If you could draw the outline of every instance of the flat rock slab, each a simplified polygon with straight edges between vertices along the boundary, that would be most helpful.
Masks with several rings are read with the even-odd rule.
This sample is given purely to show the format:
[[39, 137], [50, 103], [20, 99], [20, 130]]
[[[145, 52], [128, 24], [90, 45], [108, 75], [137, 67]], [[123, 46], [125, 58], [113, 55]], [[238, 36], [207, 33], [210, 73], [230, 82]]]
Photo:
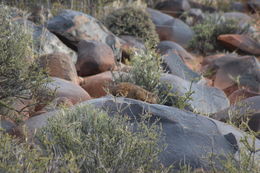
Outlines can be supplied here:
[[229, 34], [225, 34], [227, 35], [221, 35], [217, 38], [218, 40], [223, 46], [232, 51], [237, 50], [247, 54], [253, 55], [260, 56], [260, 43], [257, 42], [249, 37], [245, 35]]

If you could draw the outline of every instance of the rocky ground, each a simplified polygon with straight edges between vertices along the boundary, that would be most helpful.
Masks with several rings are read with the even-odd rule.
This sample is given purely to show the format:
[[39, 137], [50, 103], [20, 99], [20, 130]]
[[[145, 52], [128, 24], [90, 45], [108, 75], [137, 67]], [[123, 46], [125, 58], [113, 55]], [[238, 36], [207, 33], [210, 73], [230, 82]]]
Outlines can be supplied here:
[[[245, 2], [233, 2], [229, 10], [221, 13], [219, 9], [213, 6], [207, 6], [194, 1], [182, 0], [169, 0], [159, 2], [146, 10], [155, 26], [160, 42], [156, 45], [156, 49], [163, 61], [163, 66], [166, 70], [160, 77], [160, 82], [166, 82], [173, 87], [171, 92], [181, 96], [188, 92], [192, 92], [191, 99], [188, 100], [188, 108], [180, 109], [176, 107], [159, 104], [153, 98], [149, 100], [153, 95], [139, 86], [117, 86], [123, 90], [127, 90], [126, 94], [122, 94], [116, 98], [107, 92], [106, 87], [113, 82], [115, 74], [126, 73], [131, 69], [131, 65], [122, 63], [126, 59], [129, 49], [146, 49], [146, 45], [138, 38], [132, 35], [117, 36], [110, 31], [97, 19], [87, 14], [82, 12], [65, 9], [42, 24], [37, 24], [20, 16], [18, 9], [12, 13], [13, 21], [28, 27], [33, 35], [35, 50], [39, 55], [39, 61], [42, 67], [48, 68], [48, 73], [53, 81], [47, 85], [52, 90], [56, 90], [56, 95], [49, 105], [42, 106], [29, 112], [22, 123], [18, 123], [6, 118], [1, 119], [0, 127], [11, 134], [23, 136], [22, 126], [27, 127], [32, 134], [36, 129], [46, 126], [48, 118], [56, 115], [60, 111], [59, 104], [74, 109], [75, 106], [89, 104], [107, 111], [112, 117], [115, 113], [136, 117], [145, 112], [149, 112], [154, 118], [160, 118], [167, 148], [160, 155], [160, 161], [166, 166], [184, 161], [193, 168], [210, 168], [210, 160], [205, 161], [204, 156], [213, 153], [216, 157], [228, 153], [237, 154], [243, 145], [241, 141], [247, 134], [249, 130], [260, 133], [260, 63], [259, 20], [260, 0], [249, 0]], [[218, 44], [222, 47], [221, 51], [202, 52], [190, 48], [189, 44], [196, 34], [192, 27], [212, 14], [221, 14], [226, 19], [232, 19], [243, 25], [250, 24], [250, 34], [231, 33], [218, 35], [216, 39]], [[245, 119], [245, 115], [248, 128], [237, 128]], [[255, 142], [255, 148], [260, 148], [259, 133]], [[260, 163], [260, 152], [254, 154], [256, 162]], [[1, 4], [0, 8], [11, 8]], [[18, 103], [16, 107], [22, 107], [22, 103]], [[253, 138], [249, 137], [249, 143]]]

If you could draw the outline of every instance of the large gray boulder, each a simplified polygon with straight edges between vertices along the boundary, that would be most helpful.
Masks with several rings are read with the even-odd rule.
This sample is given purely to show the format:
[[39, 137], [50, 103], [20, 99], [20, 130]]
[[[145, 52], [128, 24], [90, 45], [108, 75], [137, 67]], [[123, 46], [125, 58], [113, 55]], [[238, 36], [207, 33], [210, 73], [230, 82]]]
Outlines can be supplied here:
[[150, 17], [155, 25], [161, 25], [165, 22], [169, 20], [173, 19], [173, 17], [169, 15], [166, 14], [154, 9], [148, 8], [147, 7], [147, 11], [150, 15]]
[[[227, 154], [232, 154], [237, 153], [237, 149], [243, 145], [239, 142], [245, 135], [244, 133], [233, 127], [206, 117], [177, 109], [177, 108], [154, 104], [150, 104], [135, 100], [124, 98], [103, 97], [103, 98], [90, 100], [81, 104], [90, 104], [107, 111], [110, 116], [117, 114], [122, 115], [128, 115], [131, 120], [138, 120], [142, 114], [146, 112], [152, 115], [151, 121], [160, 118], [159, 123], [162, 123], [163, 134], [161, 140], [162, 143], [166, 143], [167, 147], [160, 155], [160, 161], [166, 166], [173, 164], [177, 168], [181, 165], [178, 163], [184, 163], [188, 164], [193, 168], [198, 168], [202, 167], [208, 169], [210, 163], [209, 156], [211, 153], [216, 157], [212, 159], [217, 163], [216, 167], [220, 166], [218, 160]], [[260, 141], [256, 139], [256, 148], [260, 148]], [[260, 160], [260, 156], [258, 152], [256, 159]]]
[[33, 49], [36, 54], [41, 55], [55, 53], [64, 53], [68, 55], [73, 59], [74, 63], [76, 63], [77, 57], [76, 53], [61, 42], [55, 35], [48, 31], [48, 29], [42, 26], [38, 26], [36, 25], [32, 22], [28, 20], [26, 20], [26, 13], [16, 8], [4, 5], [0, 5], [0, 10], [8, 14], [4, 14], [9, 17], [12, 21], [19, 24], [23, 26], [27, 29], [28, 33], [32, 35], [33, 37]]
[[[152, 114], [151, 121], [159, 119], [158, 123], [162, 125], [163, 132], [161, 138], [161, 143], [166, 145], [165, 150], [161, 152], [159, 158], [161, 163], [166, 166], [174, 164], [175, 168], [178, 169], [181, 163], [189, 164], [193, 168], [209, 168], [211, 163], [209, 157], [210, 153], [216, 157], [212, 158], [216, 161], [216, 167], [220, 167], [219, 159], [223, 158], [229, 154], [237, 154], [238, 149], [243, 145], [239, 141], [246, 135], [237, 129], [236, 129], [231, 126], [209, 118], [177, 109], [177, 108], [154, 104], [150, 104], [140, 101], [124, 98], [104, 97], [102, 98], [89, 100], [80, 104], [81, 105], [92, 105], [100, 109], [107, 111], [110, 116], [113, 116], [117, 114], [122, 115], [127, 115], [130, 117], [130, 121], [138, 121], [144, 112]], [[39, 128], [46, 126], [48, 122], [48, 118], [58, 115], [59, 111], [52, 112], [33, 117], [26, 121], [25, 124], [32, 133]], [[260, 141], [256, 140], [256, 147], [260, 148]], [[260, 155], [256, 153], [256, 159], [260, 159]], [[71, 109], [74, 109], [78, 106], [76, 106]]]
[[199, 81], [201, 78], [201, 76], [197, 73], [193, 71], [186, 65], [181, 57], [173, 50], [168, 50], [167, 53], [162, 56], [163, 64], [162, 64], [164, 69], [169, 73], [177, 76], [185, 80], [192, 81]]
[[178, 19], [173, 18], [165, 22], [160, 25], [156, 25], [156, 29], [158, 34], [161, 41], [165, 41], [166, 40], [175, 42], [179, 44], [185, 48], [188, 47], [189, 42], [191, 41], [194, 34], [193, 30], [186, 24], [182, 21]]
[[[242, 120], [247, 121], [248, 118], [248, 125], [250, 129], [256, 132], [260, 132], [260, 96], [254, 96], [256, 97], [251, 97], [243, 100], [229, 107], [214, 114], [213, 114], [209, 116], [215, 119], [224, 122], [231, 121], [236, 124], [238, 123], [238, 124], [242, 123]], [[260, 138], [260, 135], [257, 136]]]
[[183, 61], [187, 61], [194, 60], [196, 59], [180, 45], [175, 42], [171, 41], [164, 41], [160, 42], [157, 46], [157, 50], [158, 50], [160, 54], [166, 54], [169, 50], [174, 52], [176, 54], [181, 57]]
[[12, 129], [16, 127], [16, 124], [13, 122], [9, 120], [4, 119], [0, 119], [0, 130], [4, 130], [6, 132], [11, 132]]
[[64, 53], [70, 56], [71, 57], [73, 62], [76, 63], [77, 58], [77, 54], [71, 49], [66, 46], [57, 36], [48, 31], [48, 29], [42, 26], [35, 25], [33, 22], [27, 20], [21, 19], [17, 19], [16, 22], [26, 27], [29, 32], [32, 33], [33, 39], [33, 49], [37, 54], [42, 55], [56, 53]]
[[200, 84], [192, 83], [177, 76], [169, 74], [165, 74], [160, 78], [161, 82], [165, 82], [169, 84], [172, 88], [171, 92], [175, 93], [179, 96], [184, 96], [185, 93], [190, 92], [188, 91], [194, 92], [191, 97], [192, 97], [192, 100], [187, 101], [190, 105], [190, 110], [198, 112], [202, 114], [207, 114], [215, 113], [228, 107], [229, 107], [229, 101], [224, 92], [219, 89]]
[[59, 14], [50, 20], [49, 20], [47, 24], [47, 28], [53, 33], [57, 35], [63, 42], [74, 50], [77, 50], [77, 44], [82, 40], [91, 41], [89, 40], [94, 40], [99, 41], [108, 45], [112, 48], [113, 51], [115, 56], [119, 59], [121, 57], [120, 44], [120, 39], [118, 38], [114, 35], [99, 21], [93, 17], [84, 13], [76, 11], [70, 10], [62, 10]]

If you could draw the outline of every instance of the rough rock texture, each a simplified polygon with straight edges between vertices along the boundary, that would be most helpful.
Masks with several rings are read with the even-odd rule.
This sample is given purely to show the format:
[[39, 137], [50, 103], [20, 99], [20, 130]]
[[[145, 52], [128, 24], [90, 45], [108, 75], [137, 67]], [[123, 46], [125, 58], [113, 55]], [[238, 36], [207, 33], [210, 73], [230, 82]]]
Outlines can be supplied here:
[[157, 9], [164, 13], [165, 13], [174, 17], [178, 17], [185, 12], [189, 11], [190, 9], [190, 5], [188, 0], [165, 0], [167, 1], [159, 2], [157, 3], [155, 7], [155, 9]]
[[111, 72], [110, 71], [106, 71], [108, 72], [105, 72], [90, 76], [86, 77], [84, 77], [82, 82], [80, 83], [81, 87], [87, 91], [90, 95], [92, 97], [96, 98], [101, 97], [107, 95], [106, 89], [110, 82], [111, 83], [113, 81], [113, 77]]
[[72, 61], [71, 56], [70, 58], [67, 54], [61, 53], [52, 53], [54, 54], [49, 54], [41, 56], [38, 59], [40, 66], [47, 70], [48, 74], [53, 77], [56, 77], [70, 81], [76, 84], [78, 84], [78, 77], [75, 66]]
[[178, 94], [176, 95], [182, 96], [190, 90], [195, 92], [191, 95], [192, 99], [188, 103], [190, 104], [191, 110], [199, 112], [202, 114], [208, 114], [215, 113], [228, 107], [229, 107], [229, 101], [224, 92], [216, 88], [210, 87], [204, 85], [193, 83], [191, 85], [191, 82], [182, 79], [177, 76], [169, 74], [164, 74], [161, 78], [161, 82], [166, 82], [172, 86], [172, 92]]
[[0, 116], [1, 120], [0, 118], [0, 129], [4, 130], [6, 132], [11, 132], [13, 128], [17, 127], [15, 126], [17, 125], [13, 122], [9, 120], [3, 119], [1, 117], [1, 114]]
[[216, 113], [211, 115], [211, 117], [217, 120], [221, 121], [226, 122], [231, 119], [236, 119], [236, 118], [240, 119], [237, 121], [241, 121], [243, 116], [246, 120], [246, 115], [249, 119], [249, 120], [248, 124], [251, 129], [257, 132], [260, 132], [260, 96], [254, 96], [256, 97], [251, 97], [243, 100], [233, 105], [228, 108]]
[[47, 28], [52, 32], [58, 36], [61, 40], [74, 50], [77, 50], [77, 45], [79, 41], [84, 40], [91, 41], [89, 40], [94, 40], [99, 41], [108, 45], [112, 48], [113, 51], [115, 56], [119, 59], [121, 58], [120, 43], [119, 38], [118, 38], [111, 33], [101, 22], [89, 15], [80, 12], [69, 10], [62, 10], [60, 13], [49, 21], [48, 20]]
[[235, 91], [228, 97], [229, 99], [231, 104], [234, 104], [238, 102], [247, 98], [256, 96], [260, 96], [260, 93], [253, 92], [247, 89], [240, 89]]
[[211, 61], [208, 65], [204, 67], [204, 71], [207, 71], [212, 73], [211, 77], [209, 77], [213, 79], [213, 86], [218, 88], [224, 90], [227, 95], [229, 95], [240, 87], [244, 87], [250, 89], [251, 91], [258, 92], [260, 91], [260, 70], [259, 72], [260, 66], [259, 62], [255, 57], [251, 56], [241, 56], [243, 57], [231, 55], [233, 56], [225, 56], [217, 58]]
[[[154, 104], [149, 104], [140, 101], [124, 98], [119, 98], [115, 99], [112, 97], [103, 97], [105, 98], [93, 99], [80, 104], [82, 105], [86, 105], [90, 104], [107, 111], [110, 116], [117, 114], [122, 115], [128, 115], [133, 120], [139, 120], [142, 113], [148, 112], [152, 115], [151, 122], [158, 118], [160, 119], [158, 123], [161, 123], [163, 131], [160, 142], [167, 145], [166, 149], [160, 154], [160, 162], [166, 166], [173, 164], [177, 168], [181, 165], [178, 163], [184, 163], [188, 164], [193, 168], [208, 168], [210, 163], [207, 157], [210, 154], [214, 153], [218, 159], [226, 154], [234, 154], [241, 145], [240, 140], [244, 135], [244, 133], [230, 126], [215, 120], [202, 116], [170, 107]], [[35, 129], [46, 126], [48, 118], [56, 115], [58, 111], [52, 112], [33, 117], [26, 121], [25, 124], [32, 133]], [[256, 140], [256, 147], [260, 148], [260, 141]], [[260, 155], [258, 154], [256, 156], [259, 160]], [[217, 167], [219, 166], [219, 162], [217, 162]]]
[[182, 58], [183, 61], [187, 62], [195, 59], [190, 53], [186, 51], [183, 47], [176, 43], [172, 41], [164, 41], [160, 42], [157, 46], [157, 49], [161, 55], [162, 54], [168, 53], [166, 52], [169, 50], [171, 50], [172, 51]]
[[79, 42], [78, 47], [78, 59], [76, 64], [76, 68], [80, 76], [87, 76], [92, 75], [103, 72], [108, 71], [113, 69], [115, 65], [115, 60], [114, 55], [112, 50], [108, 45], [98, 41], [88, 41], [84, 40]]
[[87, 92], [84, 89], [77, 85], [69, 81], [58, 78], [52, 77], [53, 81], [52, 82], [48, 84], [48, 88], [49, 88], [52, 90], [56, 90], [56, 97], [65, 97], [69, 99], [73, 104], [79, 103], [83, 101], [91, 99], [91, 98]]
[[227, 35], [221, 35], [217, 38], [220, 43], [229, 50], [232, 51], [237, 50], [241, 52], [246, 54], [260, 56], [260, 43], [257, 42], [249, 37], [245, 35], [229, 34], [225, 34]]
[[162, 24], [169, 20], [173, 19], [173, 17], [169, 15], [166, 14], [154, 9], [148, 8], [147, 7], [147, 11], [150, 15], [152, 20], [155, 25], [164, 25]]
[[122, 44], [121, 49], [122, 47], [122, 62], [125, 62], [125, 59], [130, 59], [130, 54], [133, 52], [137, 52], [141, 50], [145, 51], [146, 49], [146, 48], [143, 42], [139, 39], [133, 36], [127, 35], [120, 35], [122, 36], [118, 36], [125, 42], [121, 43]]
[[33, 38], [33, 45], [34, 51], [38, 53], [40, 55], [55, 53], [64, 53], [70, 56], [71, 57], [73, 62], [76, 63], [77, 57], [76, 53], [65, 45], [62, 41], [59, 40], [59, 38], [50, 32], [49, 32], [47, 28], [40, 26], [38, 26], [27, 20], [19, 19], [15, 21], [22, 25], [25, 25], [27, 29], [31, 32], [32, 32]]
[[248, 12], [249, 9], [248, 8], [247, 4], [240, 2], [231, 2], [230, 9], [233, 11], [244, 12]]
[[181, 57], [178, 54], [177, 55], [175, 50], [168, 49], [164, 55], [162, 56], [163, 62], [163, 66], [165, 70], [171, 74], [173, 74], [180, 77], [181, 78], [190, 81], [199, 81], [201, 78], [201, 76], [195, 72], [190, 69], [184, 62]]
[[71, 100], [66, 97], [58, 97], [53, 100], [47, 105], [40, 110], [36, 112], [35, 112], [30, 116], [34, 116], [42, 114], [49, 112], [55, 111], [61, 108], [65, 108], [64, 107], [68, 108], [73, 106], [74, 105], [71, 101]]
[[189, 42], [192, 38], [194, 34], [194, 33], [190, 27], [179, 19], [172, 19], [165, 22], [161, 25], [156, 25], [156, 29], [158, 34], [161, 41], [165, 41], [166, 40], [175, 42], [186, 48], [187, 47]]
[[256, 13], [260, 11], [260, 0], [248, 0], [248, 2], [247, 3], [251, 11], [256, 12]]

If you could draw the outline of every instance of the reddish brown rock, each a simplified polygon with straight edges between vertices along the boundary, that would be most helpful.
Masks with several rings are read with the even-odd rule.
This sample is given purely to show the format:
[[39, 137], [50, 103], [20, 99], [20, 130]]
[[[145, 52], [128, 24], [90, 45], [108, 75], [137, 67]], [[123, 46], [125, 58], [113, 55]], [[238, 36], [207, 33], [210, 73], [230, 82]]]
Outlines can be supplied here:
[[53, 83], [52, 81], [49, 85], [48, 83], [48, 88], [50, 88], [52, 90], [56, 90], [56, 98], [60, 97], [64, 97], [69, 99], [73, 105], [74, 104], [79, 103], [83, 101], [91, 99], [90, 95], [82, 88], [80, 86], [73, 83], [69, 81], [54, 77], [53, 78]]
[[208, 74], [207, 77], [213, 80], [213, 86], [223, 90], [228, 95], [229, 95], [236, 90], [240, 88], [246, 88], [254, 92], [259, 92], [260, 90], [260, 65], [258, 61], [255, 57], [251, 56], [238, 56], [233, 55], [229, 56], [225, 56], [212, 60], [208, 65], [204, 66], [204, 74]]
[[260, 54], [260, 43], [257, 42], [249, 37], [245, 35], [229, 34], [224, 34], [226, 35], [221, 35], [218, 37], [218, 41], [225, 47], [229, 50], [232, 51], [238, 50], [239, 51], [242, 53], [246, 53], [247, 54], [259, 56]]
[[227, 55], [225, 54], [214, 54], [216, 55], [211, 55], [203, 58], [201, 64], [203, 66], [207, 65], [211, 63], [213, 62], [211, 61], [213, 61], [224, 56], [228, 56], [232, 54]]
[[53, 111], [58, 110], [60, 108], [67, 107], [65, 108], [72, 107], [73, 105], [73, 104], [68, 98], [64, 97], [60, 97], [56, 98], [50, 103], [42, 109], [32, 114], [31, 116], [34, 116], [42, 114]]
[[60, 53], [52, 53], [54, 54], [50, 54], [44, 55], [39, 57], [39, 60], [40, 66], [45, 67], [43, 68], [47, 69], [48, 74], [53, 77], [56, 77], [70, 81], [76, 84], [78, 84], [78, 78], [75, 66], [72, 61], [72, 58], [67, 55], [68, 54]]
[[76, 68], [80, 76], [88, 76], [93, 75], [113, 69], [115, 65], [115, 58], [112, 49], [104, 43], [96, 41], [84, 41], [86, 40], [82, 41], [78, 44], [78, 59], [76, 64]]
[[80, 84], [82, 88], [90, 94], [90, 96], [96, 98], [104, 96], [107, 94], [105, 88], [107, 87], [108, 83], [112, 82], [112, 77], [113, 77], [111, 72], [110, 71], [106, 71], [108, 72], [105, 72], [95, 75], [83, 78], [83, 80]]
[[125, 62], [125, 59], [130, 59], [130, 55], [133, 51], [134, 52], [141, 50], [146, 50], [146, 48], [144, 44], [140, 39], [136, 38], [133, 36], [125, 35], [121, 35], [120, 38], [125, 42], [121, 43], [122, 47], [121, 46], [122, 52], [122, 62]]
[[256, 96], [260, 96], [260, 93], [258, 93], [251, 91], [247, 89], [240, 89], [238, 90], [237, 90], [231, 94], [228, 98], [229, 98], [231, 104], [234, 104], [238, 102], [247, 98]]

